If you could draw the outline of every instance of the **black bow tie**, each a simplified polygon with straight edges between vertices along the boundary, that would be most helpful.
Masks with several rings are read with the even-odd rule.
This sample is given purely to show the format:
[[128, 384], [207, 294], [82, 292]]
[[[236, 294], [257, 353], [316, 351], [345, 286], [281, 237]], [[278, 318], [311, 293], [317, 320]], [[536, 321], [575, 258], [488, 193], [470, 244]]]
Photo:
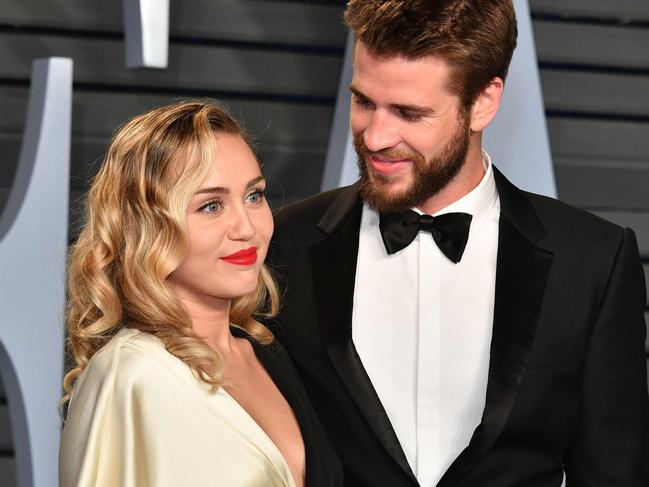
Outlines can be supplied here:
[[393, 254], [406, 247], [414, 240], [420, 230], [430, 232], [441, 251], [454, 263], [459, 263], [467, 243], [472, 216], [465, 213], [449, 213], [435, 217], [425, 214], [421, 215], [414, 211], [410, 210], [406, 213], [388, 214], [380, 214], [380, 232], [388, 254]]

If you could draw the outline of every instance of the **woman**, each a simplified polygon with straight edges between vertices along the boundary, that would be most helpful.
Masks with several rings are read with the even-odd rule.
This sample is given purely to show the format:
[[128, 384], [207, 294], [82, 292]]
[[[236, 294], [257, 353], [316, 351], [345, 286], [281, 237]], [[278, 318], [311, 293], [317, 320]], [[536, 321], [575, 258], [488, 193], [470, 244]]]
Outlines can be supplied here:
[[88, 194], [86, 223], [71, 254], [68, 286], [69, 306], [67, 320], [70, 350], [77, 364], [65, 377], [64, 386], [70, 399], [59, 458], [61, 486], [310, 486], [341, 485], [340, 467], [284, 350], [274, 341], [272, 333], [253, 317], [276, 312], [279, 294], [264, 261], [274, 225], [264, 194], [265, 182], [249, 143], [238, 124], [216, 105], [189, 101], [157, 109], [133, 119], [117, 132]]

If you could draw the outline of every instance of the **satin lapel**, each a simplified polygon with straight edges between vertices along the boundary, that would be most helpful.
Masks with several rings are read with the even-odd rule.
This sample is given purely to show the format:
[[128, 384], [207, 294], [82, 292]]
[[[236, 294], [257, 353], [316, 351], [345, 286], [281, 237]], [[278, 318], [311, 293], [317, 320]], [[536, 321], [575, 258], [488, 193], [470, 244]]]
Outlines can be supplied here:
[[323, 240], [311, 246], [311, 254], [314, 291], [320, 332], [329, 357], [346, 388], [380, 442], [399, 465], [414, 479], [412, 472], [388, 417], [364, 368], [352, 341], [352, 313], [359, 233], [362, 205], [355, 188], [349, 188], [354, 190], [353, 194], [344, 194], [334, 204], [318, 225], [327, 234]]
[[481, 422], [467, 447], [454, 462], [439, 482], [438, 487], [453, 486], [473, 468], [488, 452], [502, 431], [509, 417], [524, 374], [534, 338], [553, 255], [542, 246], [546, 234], [543, 226], [528, 200], [523, 193], [508, 182], [499, 172], [494, 170], [501, 203], [494, 317], [485, 408]]

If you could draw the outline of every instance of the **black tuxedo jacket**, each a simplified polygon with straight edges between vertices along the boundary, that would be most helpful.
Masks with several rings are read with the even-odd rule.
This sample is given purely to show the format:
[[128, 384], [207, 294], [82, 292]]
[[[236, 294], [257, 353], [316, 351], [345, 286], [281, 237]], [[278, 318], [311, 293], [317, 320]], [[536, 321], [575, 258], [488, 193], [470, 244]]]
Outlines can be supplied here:
[[[559, 487], [565, 469], [568, 486], [649, 487], [649, 403], [645, 360], [644, 281], [634, 233], [554, 200], [520, 191], [495, 170], [495, 177], [501, 203], [494, 316], [485, 410], [471, 440], [440, 480], [439, 487]], [[283, 307], [275, 329], [294, 360], [312, 402], [343, 463], [346, 486], [413, 486], [418, 485], [388, 418], [355, 349], [351, 332], [352, 306], [362, 203], [355, 185], [324, 193], [278, 210], [270, 261], [284, 291]], [[398, 361], [398, 356], [385, 356], [385, 360]]]

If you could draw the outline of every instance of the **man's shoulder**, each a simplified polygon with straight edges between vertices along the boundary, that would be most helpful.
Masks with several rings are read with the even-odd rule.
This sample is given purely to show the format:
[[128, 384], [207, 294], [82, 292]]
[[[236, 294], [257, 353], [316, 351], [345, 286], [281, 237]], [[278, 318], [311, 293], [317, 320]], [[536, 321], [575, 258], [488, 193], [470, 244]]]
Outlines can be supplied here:
[[316, 225], [335, 202], [342, 198], [354, 197], [358, 194], [355, 186], [346, 186], [320, 193], [284, 206], [275, 211], [274, 215], [276, 227], [282, 230], [295, 230], [305, 226], [312, 227]]
[[575, 207], [557, 199], [523, 190], [512, 183], [501, 172], [494, 168], [494, 174], [501, 202], [501, 210], [517, 219], [534, 219], [538, 218], [548, 235], [563, 235], [572, 236], [576, 233], [587, 234], [602, 234], [610, 236], [621, 236], [624, 229], [619, 226], [583, 209]]
[[539, 217], [549, 236], [555, 241], [559, 242], [563, 241], [581, 245], [610, 245], [617, 246], [624, 235], [624, 228], [601, 217], [583, 209], [575, 207], [556, 199], [528, 192], [523, 192]]

